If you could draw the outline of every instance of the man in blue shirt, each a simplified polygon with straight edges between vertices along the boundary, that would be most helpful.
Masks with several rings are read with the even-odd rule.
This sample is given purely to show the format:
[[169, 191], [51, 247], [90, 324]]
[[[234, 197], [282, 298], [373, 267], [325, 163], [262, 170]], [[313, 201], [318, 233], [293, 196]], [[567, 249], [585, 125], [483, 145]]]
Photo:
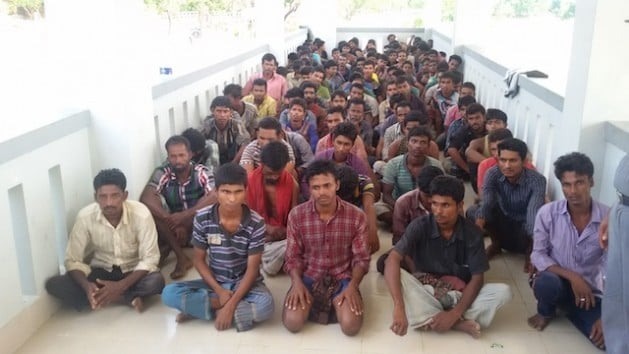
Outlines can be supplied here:
[[570, 321], [599, 348], [605, 348], [601, 320], [601, 302], [603, 286], [603, 274], [605, 253], [598, 243], [598, 228], [610, 208], [592, 199], [590, 191], [593, 184], [594, 167], [591, 160], [584, 154], [574, 152], [560, 157], [554, 164], [556, 177], [560, 180], [565, 199], [547, 204], [540, 208], [535, 221], [534, 242], [531, 260], [538, 272], [532, 276], [532, 288], [538, 301], [536, 314], [528, 319], [528, 324], [539, 331], [543, 330], [555, 315], [557, 307], [564, 309]]

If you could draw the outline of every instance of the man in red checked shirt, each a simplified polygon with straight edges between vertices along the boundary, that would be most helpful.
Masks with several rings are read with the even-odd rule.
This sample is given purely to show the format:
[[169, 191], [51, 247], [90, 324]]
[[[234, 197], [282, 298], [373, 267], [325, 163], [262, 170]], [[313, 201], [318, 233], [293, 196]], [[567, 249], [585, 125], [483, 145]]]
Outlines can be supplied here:
[[283, 323], [288, 330], [295, 333], [302, 329], [307, 319], [324, 324], [338, 321], [344, 334], [350, 336], [356, 335], [362, 326], [364, 306], [359, 289], [359, 285], [369, 266], [370, 256], [367, 229], [366, 216], [360, 209], [336, 196], [336, 192], [340, 186], [334, 162], [327, 160], [316, 160], [308, 168], [305, 175], [311, 195], [310, 200], [294, 208], [288, 216], [285, 271], [290, 275], [292, 283], [284, 302]]

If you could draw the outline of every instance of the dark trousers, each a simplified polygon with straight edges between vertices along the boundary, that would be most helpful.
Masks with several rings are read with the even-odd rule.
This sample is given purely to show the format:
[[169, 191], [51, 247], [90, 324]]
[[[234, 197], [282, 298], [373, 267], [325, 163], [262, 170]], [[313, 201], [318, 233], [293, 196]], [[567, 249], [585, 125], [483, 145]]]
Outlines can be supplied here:
[[589, 338], [592, 327], [597, 320], [601, 318], [601, 299], [597, 297], [595, 306], [588, 310], [582, 309], [576, 306], [573, 292], [569, 281], [552, 272], [544, 271], [537, 274], [533, 282], [532, 287], [536, 298], [538, 302], [537, 307], [538, 314], [545, 317], [554, 317], [558, 307], [567, 312], [567, 317], [579, 331]]
[[[90, 306], [86, 293], [83, 289], [68, 273], [64, 275], [55, 276], [47, 280], [45, 286], [48, 293], [61, 301], [64, 306], [72, 307], [80, 311]], [[142, 278], [128, 289], [123, 295], [123, 300], [130, 304], [133, 299], [137, 297], [145, 297], [153, 295], [160, 294], [165, 285], [165, 280], [160, 272], [151, 272]], [[87, 278], [89, 282], [94, 282], [98, 279], [112, 281], [118, 281], [124, 279], [129, 273], [125, 274], [121, 272], [120, 268], [115, 266], [111, 272], [101, 268], [93, 268]]]
[[497, 243], [501, 248], [514, 253], [529, 254], [532, 243], [532, 236], [527, 234], [525, 227], [525, 222], [514, 220], [503, 213], [499, 206], [493, 208], [490, 218], [486, 220], [486, 228], [490, 235], [492, 242]]

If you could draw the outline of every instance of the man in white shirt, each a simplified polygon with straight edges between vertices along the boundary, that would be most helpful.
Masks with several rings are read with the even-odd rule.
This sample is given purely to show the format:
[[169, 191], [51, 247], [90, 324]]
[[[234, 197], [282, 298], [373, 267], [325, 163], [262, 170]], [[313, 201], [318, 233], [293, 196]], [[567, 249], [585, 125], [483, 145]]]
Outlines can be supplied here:
[[125, 303], [135, 308], [140, 313], [143, 309], [143, 298], [160, 293], [164, 286], [164, 279], [158, 268], [160, 255], [157, 243], [157, 232], [150, 210], [140, 202], [127, 200], [126, 179], [123, 173], [117, 169], [101, 170], [93, 181], [95, 192], [95, 202], [82, 209], [78, 214], [68, 242], [64, 264], [67, 271], [65, 275], [56, 276], [46, 281], [46, 288], [49, 294], [61, 300], [63, 304], [81, 310], [88, 306], [95, 310], [116, 302]]

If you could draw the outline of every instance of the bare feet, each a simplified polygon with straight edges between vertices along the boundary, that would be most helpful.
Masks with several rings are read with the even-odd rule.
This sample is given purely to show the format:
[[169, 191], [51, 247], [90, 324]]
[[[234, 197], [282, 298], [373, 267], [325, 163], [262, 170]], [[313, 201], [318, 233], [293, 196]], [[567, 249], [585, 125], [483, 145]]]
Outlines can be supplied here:
[[178, 279], [186, 275], [188, 269], [190, 269], [193, 265], [191, 261], [186, 257], [183, 261], [178, 260], [174, 270], [170, 273], [170, 277], [173, 279]]
[[538, 314], [537, 314], [527, 319], [527, 321], [530, 327], [531, 327], [540, 331], [544, 330], [545, 327], [550, 323], [551, 319], [552, 318], [547, 318]]
[[176, 321], [177, 323], [181, 323], [185, 322], [194, 318], [193, 316], [183, 313], [178, 313], [176, 317]]
[[143, 301], [141, 297], [135, 297], [131, 302], [132, 307], [139, 313], [142, 313], [144, 308], [143, 308], [144, 306]]
[[464, 332], [470, 335], [474, 338], [476, 339], [480, 338], [481, 334], [481, 329], [480, 324], [473, 320], [461, 320], [453, 326], [453, 329]]
[[486, 253], [488, 260], [492, 259], [495, 256], [500, 254], [501, 252], [501, 248], [498, 246], [492, 243], [486, 249]]

